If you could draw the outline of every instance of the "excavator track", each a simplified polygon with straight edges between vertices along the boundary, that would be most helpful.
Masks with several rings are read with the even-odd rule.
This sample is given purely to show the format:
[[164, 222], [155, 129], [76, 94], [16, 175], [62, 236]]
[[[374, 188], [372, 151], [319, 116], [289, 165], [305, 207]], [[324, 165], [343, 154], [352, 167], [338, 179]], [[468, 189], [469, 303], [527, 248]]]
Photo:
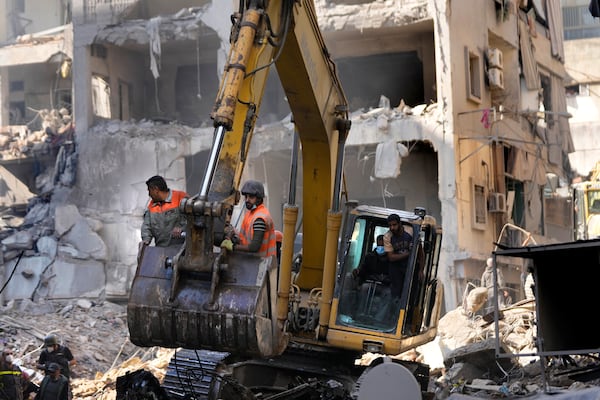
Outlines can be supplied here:
[[[370, 368], [357, 366], [347, 358], [349, 354], [331, 352], [309, 351], [300, 348], [290, 348], [281, 356], [268, 359], [238, 359], [229, 353], [204, 350], [181, 349], [176, 352], [170, 361], [162, 386], [173, 400], [254, 400], [258, 399], [271, 400], [287, 400], [309, 398], [325, 398], [335, 400], [347, 400], [359, 398], [359, 394], [369, 394], [368, 398], [376, 398], [382, 384], [379, 380], [386, 381], [388, 376], [393, 376], [392, 381], [402, 380], [406, 382], [406, 390], [413, 389], [417, 393], [426, 391], [429, 376], [428, 367], [423, 364], [387, 359], [388, 365], [383, 358], [374, 361]], [[390, 365], [399, 363], [404, 367], [399, 371], [389, 369]], [[406, 397], [411, 399], [422, 398], [416, 395]]]
[[173, 356], [170, 361], [162, 386], [166, 390], [173, 400], [202, 400], [218, 398], [221, 387], [222, 380], [217, 371], [220, 362], [224, 360], [230, 354], [225, 352], [219, 352], [204, 350], [179, 349]]

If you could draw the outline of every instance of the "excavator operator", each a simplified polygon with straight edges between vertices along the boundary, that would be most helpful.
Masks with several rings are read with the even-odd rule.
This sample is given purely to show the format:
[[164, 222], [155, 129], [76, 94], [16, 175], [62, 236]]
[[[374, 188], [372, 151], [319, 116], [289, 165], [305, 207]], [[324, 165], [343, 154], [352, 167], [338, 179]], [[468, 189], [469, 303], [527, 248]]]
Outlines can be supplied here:
[[248, 180], [242, 187], [241, 192], [245, 199], [245, 204], [246, 210], [240, 231], [236, 234], [230, 226], [226, 235], [226, 239], [221, 243], [221, 247], [230, 252], [237, 250], [256, 253], [262, 257], [276, 256], [276, 237], [273, 220], [267, 208], [263, 203], [265, 195], [264, 187], [262, 183], [254, 180]]

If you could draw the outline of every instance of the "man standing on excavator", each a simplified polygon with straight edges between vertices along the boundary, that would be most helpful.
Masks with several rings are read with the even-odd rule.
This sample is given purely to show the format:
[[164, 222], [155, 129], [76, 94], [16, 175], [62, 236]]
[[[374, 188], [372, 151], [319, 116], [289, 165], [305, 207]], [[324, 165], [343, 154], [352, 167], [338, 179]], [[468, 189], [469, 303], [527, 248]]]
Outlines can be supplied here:
[[154, 238], [155, 246], [164, 247], [176, 244], [182, 244], [184, 241], [183, 233], [186, 225], [186, 217], [179, 212], [179, 206], [180, 202], [183, 198], [188, 197], [187, 193], [181, 191], [169, 189], [164, 178], [158, 175], [150, 178], [146, 181], [148, 192], [150, 199], [145, 212], [143, 222], [141, 229], [141, 237], [144, 245], [149, 245]]
[[267, 208], [263, 203], [265, 195], [264, 187], [262, 183], [254, 180], [248, 180], [242, 187], [241, 192], [245, 199], [246, 212], [240, 230], [236, 236], [233, 232], [226, 233], [226, 239], [221, 243], [221, 247], [231, 252], [238, 250], [257, 253], [262, 257], [276, 256], [276, 237], [273, 220]]

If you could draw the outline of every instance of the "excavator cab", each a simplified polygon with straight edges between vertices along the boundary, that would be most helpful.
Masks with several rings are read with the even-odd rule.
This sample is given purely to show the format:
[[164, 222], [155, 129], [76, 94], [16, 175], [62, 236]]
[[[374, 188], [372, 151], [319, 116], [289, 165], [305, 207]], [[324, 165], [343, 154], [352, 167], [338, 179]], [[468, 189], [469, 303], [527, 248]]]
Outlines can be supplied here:
[[[328, 334], [328, 343], [358, 350], [395, 354], [413, 347], [415, 343], [424, 343], [430, 340], [431, 335], [435, 336], [436, 324], [432, 324], [439, 316], [442, 292], [442, 286], [437, 280], [438, 259], [441, 246], [441, 231], [437, 227], [434, 218], [425, 214], [425, 209], [417, 209], [414, 213], [377, 207], [360, 205], [348, 213], [340, 247], [338, 283], [333, 304], [332, 321]], [[398, 213], [405, 231], [412, 235], [412, 244], [403, 281], [392, 271], [368, 276], [364, 279], [358, 279], [355, 270], [360, 267], [368, 253], [374, 248], [377, 236], [388, 231], [387, 215]], [[401, 290], [393, 287], [400, 284]], [[342, 340], [343, 336], [352, 340]], [[388, 268], [398, 267], [389, 264]]]

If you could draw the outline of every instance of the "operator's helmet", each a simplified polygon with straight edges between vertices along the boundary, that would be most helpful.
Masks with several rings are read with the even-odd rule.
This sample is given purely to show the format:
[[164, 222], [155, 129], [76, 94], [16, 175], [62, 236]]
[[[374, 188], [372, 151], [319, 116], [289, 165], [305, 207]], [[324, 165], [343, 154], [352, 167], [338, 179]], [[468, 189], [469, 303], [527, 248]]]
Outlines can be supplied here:
[[247, 180], [242, 187], [241, 191], [242, 195], [251, 195], [255, 196], [260, 199], [263, 199], [265, 195], [264, 188], [263, 184], [261, 182], [253, 180]]
[[56, 335], [54, 334], [48, 334], [44, 339], [44, 344], [46, 347], [54, 345], [58, 345], [58, 339]]

